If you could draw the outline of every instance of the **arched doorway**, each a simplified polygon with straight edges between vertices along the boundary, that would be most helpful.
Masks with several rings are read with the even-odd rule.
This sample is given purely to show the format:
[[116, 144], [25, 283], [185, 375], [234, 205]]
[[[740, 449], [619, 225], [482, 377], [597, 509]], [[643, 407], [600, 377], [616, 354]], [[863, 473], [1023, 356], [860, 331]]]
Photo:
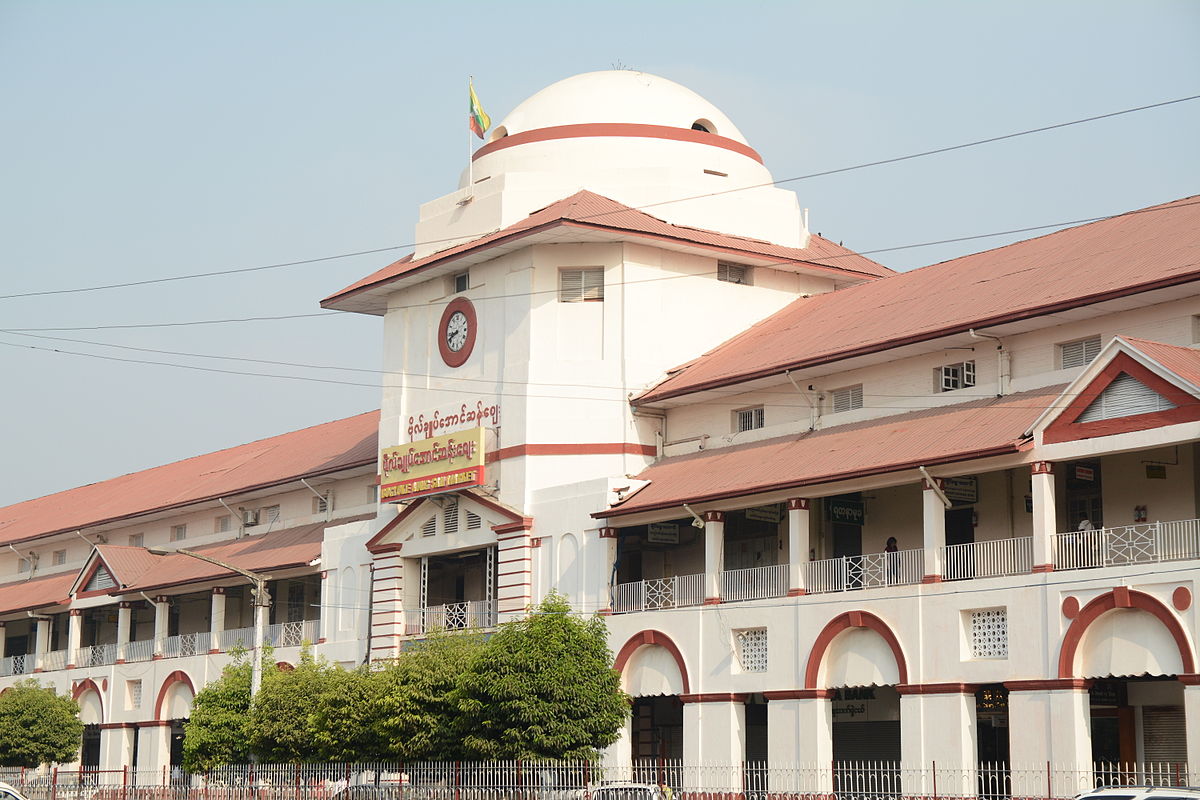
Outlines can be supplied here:
[[622, 687], [633, 699], [629, 738], [629, 756], [634, 763], [651, 763], [682, 759], [684, 734], [682, 697], [691, 691], [687, 671], [679, 649], [670, 638], [658, 631], [643, 631], [630, 639], [619, 652], [614, 667], [622, 674]]

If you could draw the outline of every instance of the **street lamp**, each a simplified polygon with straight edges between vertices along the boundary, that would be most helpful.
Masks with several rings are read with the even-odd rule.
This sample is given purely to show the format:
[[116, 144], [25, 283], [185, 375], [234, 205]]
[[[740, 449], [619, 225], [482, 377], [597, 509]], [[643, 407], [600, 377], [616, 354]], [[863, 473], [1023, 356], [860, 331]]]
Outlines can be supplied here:
[[265, 612], [270, 606], [270, 598], [266, 588], [266, 582], [272, 580], [270, 576], [251, 572], [215, 558], [184, 548], [169, 549], [160, 547], [146, 547], [147, 552], [157, 555], [179, 554], [191, 557], [226, 569], [248, 578], [253, 584], [253, 601], [255, 624], [250, 695], [253, 700], [261, 687], [262, 663], [262, 650], [265, 633]]

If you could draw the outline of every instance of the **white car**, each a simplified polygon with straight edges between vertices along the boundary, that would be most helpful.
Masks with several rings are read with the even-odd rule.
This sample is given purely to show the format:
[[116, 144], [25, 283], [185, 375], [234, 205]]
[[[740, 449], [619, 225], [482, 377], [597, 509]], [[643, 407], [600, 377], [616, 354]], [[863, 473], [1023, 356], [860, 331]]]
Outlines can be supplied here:
[[592, 789], [589, 796], [591, 800], [667, 800], [667, 796], [659, 786], [652, 784], [621, 782], [619, 783], [607, 783]]
[[1077, 795], [1075, 800], [1200, 800], [1200, 788], [1190, 787], [1132, 786], [1117, 786], [1100, 788]]
[[3, 782], [0, 782], [0, 800], [27, 800], [15, 787]]

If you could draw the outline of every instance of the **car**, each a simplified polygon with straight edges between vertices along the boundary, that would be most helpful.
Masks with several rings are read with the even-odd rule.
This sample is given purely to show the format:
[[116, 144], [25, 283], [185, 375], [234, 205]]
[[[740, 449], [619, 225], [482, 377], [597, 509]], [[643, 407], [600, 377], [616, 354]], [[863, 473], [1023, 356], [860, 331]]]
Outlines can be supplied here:
[[26, 798], [14, 787], [9, 784], [0, 781], [0, 800], [26, 800]]
[[1111, 786], [1098, 788], [1078, 794], [1075, 800], [1200, 800], [1200, 788], [1194, 787], [1148, 786]]
[[657, 785], [644, 783], [620, 782], [604, 783], [592, 789], [589, 796], [590, 800], [669, 800], [669, 795]]

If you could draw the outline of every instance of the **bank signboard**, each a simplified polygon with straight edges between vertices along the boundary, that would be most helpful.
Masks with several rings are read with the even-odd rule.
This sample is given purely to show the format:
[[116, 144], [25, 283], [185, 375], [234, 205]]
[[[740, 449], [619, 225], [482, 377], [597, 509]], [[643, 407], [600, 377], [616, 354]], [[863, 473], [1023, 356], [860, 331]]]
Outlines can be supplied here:
[[423, 496], [484, 485], [484, 427], [477, 427], [385, 449], [381, 452], [380, 500], [384, 502], [397, 502]]

